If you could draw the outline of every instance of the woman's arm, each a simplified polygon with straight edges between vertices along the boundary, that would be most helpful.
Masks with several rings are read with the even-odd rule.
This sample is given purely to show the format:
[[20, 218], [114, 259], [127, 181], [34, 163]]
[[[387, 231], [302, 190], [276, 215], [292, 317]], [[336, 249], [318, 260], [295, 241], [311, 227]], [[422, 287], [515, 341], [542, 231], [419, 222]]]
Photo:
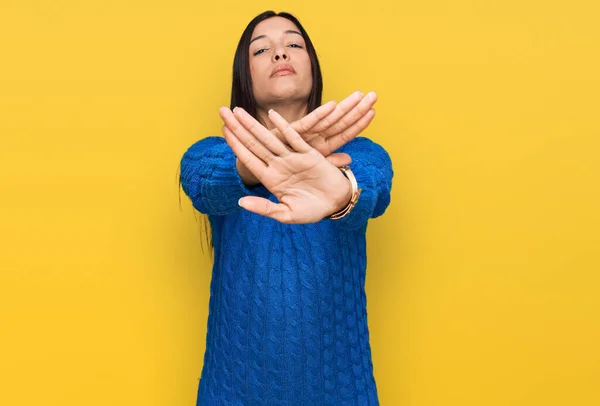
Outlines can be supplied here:
[[212, 215], [225, 215], [241, 209], [238, 203], [239, 199], [246, 196], [261, 196], [257, 191], [245, 185], [236, 163], [236, 157], [224, 138], [216, 136], [211, 136], [196, 142], [183, 154], [180, 164], [181, 184], [184, 191], [196, 209], [202, 213]]
[[[238, 157], [262, 184], [269, 191], [278, 199], [278, 203], [260, 197], [250, 196], [240, 199], [239, 204], [247, 210], [286, 223], [306, 224], [320, 221], [338, 210], [342, 201], [348, 199], [350, 185], [347, 179], [337, 167], [303, 139], [297, 131], [279, 114], [271, 109], [268, 113], [271, 121], [285, 137], [287, 145], [241, 108], [237, 108], [235, 113], [225, 107], [221, 107], [221, 115], [227, 125], [222, 128], [227, 143]], [[357, 228], [371, 217], [381, 215], [389, 203], [389, 194], [391, 187], [391, 162], [388, 154], [378, 145], [364, 138], [345, 145], [344, 149], [356, 156], [351, 159], [360, 161], [351, 166], [358, 172], [355, 176], [365, 190], [366, 196], [359, 202], [351, 213], [338, 221], [343, 228]]]
[[338, 152], [346, 152], [353, 160], [349, 165], [358, 183], [358, 187], [362, 189], [357, 205], [346, 216], [336, 220], [329, 220], [345, 229], [356, 229], [366, 224], [369, 219], [381, 216], [389, 205], [393, 174], [391, 158], [384, 148], [367, 138], [363, 137], [357, 137], [338, 150]]

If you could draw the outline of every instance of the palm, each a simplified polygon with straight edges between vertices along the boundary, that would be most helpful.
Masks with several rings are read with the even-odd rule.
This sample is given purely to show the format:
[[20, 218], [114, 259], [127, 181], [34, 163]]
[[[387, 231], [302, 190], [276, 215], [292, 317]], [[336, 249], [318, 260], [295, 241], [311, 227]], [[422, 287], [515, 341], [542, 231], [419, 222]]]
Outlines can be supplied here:
[[305, 153], [297, 153], [293, 152], [285, 156], [274, 160], [258, 175], [263, 185], [283, 204], [287, 207], [285, 222], [296, 223], [300, 222], [305, 223], [318, 221], [325, 215], [333, 211], [331, 193], [336, 190], [344, 190], [348, 182], [338, 169], [324, 158], [318, 151], [312, 149]]
[[223, 131], [226, 140], [238, 158], [279, 201], [277, 204], [265, 198], [254, 196], [248, 196], [240, 199], [240, 205], [250, 211], [287, 223], [312, 223], [320, 220], [338, 209], [340, 205], [349, 200], [350, 185], [348, 179], [330, 162], [319, 152], [306, 143], [298, 133], [277, 113], [270, 114], [270, 118], [284, 136], [288, 143], [282, 142], [241, 108], [233, 114], [227, 108], [221, 108], [221, 114], [226, 123]]

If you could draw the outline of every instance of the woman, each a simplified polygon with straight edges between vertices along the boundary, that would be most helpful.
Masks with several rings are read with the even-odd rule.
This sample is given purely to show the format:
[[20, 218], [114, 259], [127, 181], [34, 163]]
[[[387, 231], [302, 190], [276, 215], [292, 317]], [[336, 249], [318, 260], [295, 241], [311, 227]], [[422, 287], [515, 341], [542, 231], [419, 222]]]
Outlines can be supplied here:
[[371, 358], [364, 286], [366, 273], [366, 232], [368, 220], [383, 214], [389, 204], [393, 172], [390, 157], [382, 147], [364, 137], [357, 137], [373, 120], [376, 95], [356, 92], [340, 103], [330, 102], [321, 106], [322, 78], [316, 53], [308, 35], [297, 19], [290, 14], [268, 11], [254, 18], [242, 34], [234, 60], [231, 108], [220, 108], [224, 137], [209, 137], [195, 143], [184, 154], [181, 161], [181, 185], [197, 210], [209, 216], [214, 254], [205, 355], [198, 392], [197, 405], [379, 405]]

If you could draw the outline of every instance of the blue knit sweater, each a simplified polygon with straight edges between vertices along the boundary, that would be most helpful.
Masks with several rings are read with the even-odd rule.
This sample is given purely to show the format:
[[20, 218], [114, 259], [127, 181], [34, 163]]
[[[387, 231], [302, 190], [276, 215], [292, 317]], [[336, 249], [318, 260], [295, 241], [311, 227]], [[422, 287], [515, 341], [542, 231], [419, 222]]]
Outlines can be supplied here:
[[380, 405], [374, 376], [367, 319], [365, 286], [366, 268], [366, 231], [369, 218], [381, 216], [389, 205], [393, 173], [390, 157], [381, 146], [364, 137], [356, 137], [336, 152], [347, 152], [353, 160], [350, 166], [362, 191], [357, 206], [344, 218], [337, 220], [324, 219], [314, 224], [286, 224], [242, 209], [237, 202], [241, 197], [251, 195], [277, 200], [262, 184], [248, 189], [237, 173], [234, 153], [222, 137], [208, 137], [193, 144], [181, 158], [181, 182], [194, 207], [210, 219], [214, 248], [214, 264], [211, 281], [205, 355], [198, 391], [197, 406], [257, 406], [274, 405], [299, 406], [336, 405], [368, 406]]

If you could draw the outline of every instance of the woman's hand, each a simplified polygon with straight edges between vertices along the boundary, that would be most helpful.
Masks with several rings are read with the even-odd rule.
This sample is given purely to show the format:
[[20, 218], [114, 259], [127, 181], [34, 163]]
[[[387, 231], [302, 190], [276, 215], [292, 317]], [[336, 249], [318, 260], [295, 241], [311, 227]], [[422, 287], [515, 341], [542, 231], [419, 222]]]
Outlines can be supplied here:
[[[354, 138], [367, 128], [375, 116], [375, 112], [372, 108], [377, 100], [376, 92], [369, 92], [365, 97], [360, 91], [356, 91], [339, 103], [331, 101], [319, 107], [301, 119], [291, 123], [292, 128], [312, 147], [321, 153], [329, 162], [338, 167], [352, 163], [350, 158], [346, 153], [331, 153]], [[261, 182], [237, 159], [236, 166], [245, 184], [252, 186]], [[270, 131], [282, 142], [288, 147], [287, 141], [277, 127]]]
[[[339, 103], [331, 101], [319, 107], [301, 119], [291, 123], [291, 125], [309, 145], [317, 150], [333, 164], [338, 167], [350, 164], [352, 159], [345, 153], [331, 153], [354, 138], [367, 128], [375, 116], [375, 111], [372, 107], [377, 100], [376, 92], [370, 92], [364, 98], [362, 92], [356, 91]], [[287, 145], [285, 138], [278, 129], [274, 127], [271, 131], [283, 142]]]
[[282, 116], [271, 110], [268, 117], [284, 137], [287, 145], [241, 108], [236, 108], [234, 112], [225, 107], [221, 107], [221, 116], [225, 122], [223, 133], [228, 144], [232, 149], [241, 163], [281, 202], [276, 204], [267, 199], [255, 196], [248, 196], [240, 199], [240, 206], [252, 212], [269, 217], [284, 223], [314, 223], [344, 207], [350, 200], [352, 192], [350, 182], [335, 165], [330, 162], [317, 150], [309, 145]]
[[[377, 100], [376, 92], [370, 92], [363, 97], [362, 92], [358, 91], [353, 93], [338, 104], [331, 101], [319, 107], [301, 119], [291, 123], [292, 128], [313, 148], [320, 152], [324, 157], [328, 157], [333, 152], [354, 138], [367, 128], [375, 116], [375, 111], [372, 107]], [[281, 133], [277, 127], [271, 130], [282, 142], [286, 143], [285, 137]], [[341, 166], [348, 163], [344, 163], [336, 166]]]

